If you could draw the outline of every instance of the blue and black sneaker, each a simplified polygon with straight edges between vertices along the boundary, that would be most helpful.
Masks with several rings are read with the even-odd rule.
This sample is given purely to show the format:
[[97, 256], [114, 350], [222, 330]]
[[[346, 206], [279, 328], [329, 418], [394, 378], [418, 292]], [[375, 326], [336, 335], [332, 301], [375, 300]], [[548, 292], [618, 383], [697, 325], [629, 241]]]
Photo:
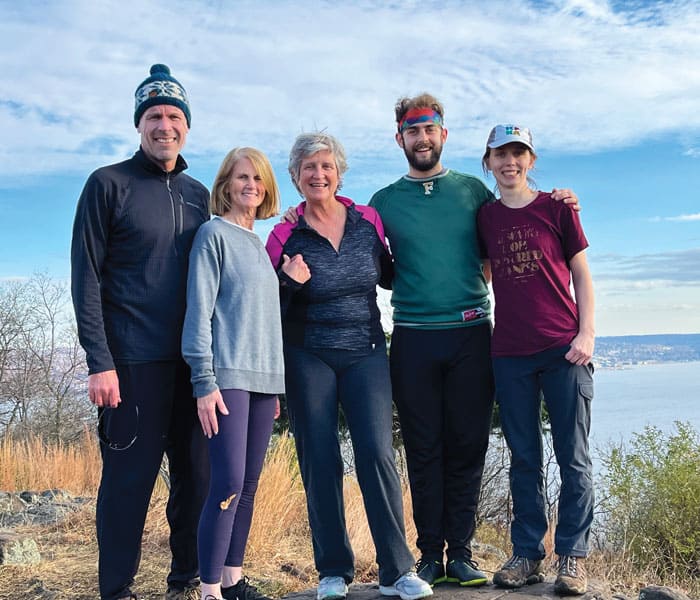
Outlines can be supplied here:
[[486, 574], [479, 570], [477, 563], [469, 559], [455, 559], [448, 562], [446, 570], [446, 582], [458, 583], [461, 586], [478, 586], [486, 584], [488, 580]]
[[417, 575], [431, 586], [437, 585], [446, 581], [444, 562], [438, 559], [431, 559], [422, 557], [415, 565]]

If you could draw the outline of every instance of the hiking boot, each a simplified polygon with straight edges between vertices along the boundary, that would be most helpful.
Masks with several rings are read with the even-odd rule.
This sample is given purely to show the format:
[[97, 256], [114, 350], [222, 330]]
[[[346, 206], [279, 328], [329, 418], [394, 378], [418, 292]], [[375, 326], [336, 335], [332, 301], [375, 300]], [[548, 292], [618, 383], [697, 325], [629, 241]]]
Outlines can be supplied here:
[[478, 564], [470, 559], [456, 559], [448, 561], [446, 569], [446, 582], [458, 583], [461, 586], [480, 586], [485, 584], [488, 580], [486, 574], [478, 569]]
[[232, 586], [226, 587], [221, 587], [222, 598], [225, 600], [271, 600], [270, 598], [259, 592], [255, 586], [251, 585], [249, 579], [244, 576], [237, 583]]
[[168, 587], [163, 600], [199, 600], [200, 596], [199, 586], [195, 585], [186, 585], [183, 589], [169, 586]]
[[521, 587], [527, 584], [543, 583], [545, 577], [542, 568], [542, 560], [536, 560], [514, 555], [493, 575], [493, 583], [498, 586], [508, 588], [516, 588]]
[[554, 592], [561, 595], [579, 595], [584, 594], [587, 590], [587, 575], [585, 567], [585, 558], [572, 556], [561, 556], [559, 560], [558, 573], [554, 585]]
[[164, 600], [199, 600], [199, 586], [195, 585], [186, 585], [184, 588], [168, 587], [168, 591], [165, 593]]
[[442, 583], [446, 581], [444, 563], [440, 560], [421, 558], [417, 562], [415, 567], [418, 577], [432, 586]]
[[409, 571], [400, 577], [390, 586], [379, 585], [380, 594], [387, 596], [398, 596], [403, 600], [415, 600], [429, 596], [433, 594], [431, 587], [426, 581], [421, 578], [414, 571]]
[[317, 590], [317, 600], [326, 600], [343, 599], [347, 597], [348, 587], [343, 577], [335, 576], [328, 576], [322, 578], [319, 583]]

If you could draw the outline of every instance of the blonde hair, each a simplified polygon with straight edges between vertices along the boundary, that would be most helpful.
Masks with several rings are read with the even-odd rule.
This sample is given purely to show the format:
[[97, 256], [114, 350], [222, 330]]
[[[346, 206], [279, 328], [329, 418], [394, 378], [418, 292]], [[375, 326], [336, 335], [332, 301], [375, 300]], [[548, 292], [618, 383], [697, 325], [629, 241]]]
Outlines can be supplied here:
[[213, 184], [210, 205], [211, 211], [214, 215], [222, 216], [231, 210], [231, 200], [228, 194], [228, 186], [235, 166], [243, 158], [248, 158], [261, 179], [266, 191], [264, 200], [256, 211], [256, 219], [266, 219], [279, 214], [280, 206], [280, 195], [272, 167], [267, 157], [259, 150], [249, 147], [238, 147], [231, 150], [224, 159], [218, 171]]

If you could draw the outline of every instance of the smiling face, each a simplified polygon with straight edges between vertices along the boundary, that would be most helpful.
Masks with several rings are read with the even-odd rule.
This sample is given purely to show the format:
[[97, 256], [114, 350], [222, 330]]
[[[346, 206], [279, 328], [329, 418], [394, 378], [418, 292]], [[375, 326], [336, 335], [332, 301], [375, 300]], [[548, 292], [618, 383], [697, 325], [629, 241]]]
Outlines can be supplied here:
[[297, 184], [304, 198], [311, 202], [325, 202], [333, 200], [339, 184], [339, 176], [334, 154], [327, 150], [323, 150], [302, 159], [299, 171]]
[[490, 149], [486, 162], [488, 168], [493, 174], [500, 190], [519, 190], [528, 188], [528, 172], [534, 167], [535, 157], [525, 145], [517, 142], [512, 142], [500, 147]]
[[170, 172], [175, 166], [177, 158], [185, 143], [188, 131], [187, 122], [183, 111], [175, 106], [167, 105], [156, 105], [147, 109], [141, 117], [137, 129], [141, 136], [141, 146], [145, 154], [165, 171]]
[[447, 129], [435, 123], [428, 122], [413, 125], [396, 134], [396, 141], [403, 149], [409, 164], [409, 175], [416, 177], [429, 177], [438, 173], [442, 170], [440, 159], [443, 145], [447, 137]]
[[254, 218], [258, 207], [261, 205], [265, 198], [266, 192], [266, 188], [261, 176], [257, 171], [250, 159], [243, 157], [236, 162], [230, 177], [227, 190], [231, 205], [230, 213], [250, 215]]

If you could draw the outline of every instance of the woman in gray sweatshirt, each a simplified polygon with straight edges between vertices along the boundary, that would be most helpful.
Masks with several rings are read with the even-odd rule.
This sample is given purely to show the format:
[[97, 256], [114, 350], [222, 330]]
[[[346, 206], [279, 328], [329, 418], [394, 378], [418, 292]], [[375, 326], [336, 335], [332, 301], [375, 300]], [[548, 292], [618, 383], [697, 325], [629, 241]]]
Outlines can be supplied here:
[[226, 599], [257, 600], [263, 598], [242, 574], [243, 557], [252, 518], [254, 497], [272, 429], [273, 418], [280, 412], [277, 394], [284, 393], [284, 374], [278, 280], [262, 242], [252, 230], [255, 219], [269, 218], [279, 212], [279, 192], [270, 163], [263, 153], [253, 148], [235, 148], [226, 156], [215, 178], [211, 200], [213, 219], [201, 226], [195, 238], [190, 255], [187, 291], [187, 306], [182, 343], [183, 356], [191, 368], [199, 420], [208, 439], [211, 469], [210, 489], [199, 522], [198, 545], [202, 597], [206, 600]]

